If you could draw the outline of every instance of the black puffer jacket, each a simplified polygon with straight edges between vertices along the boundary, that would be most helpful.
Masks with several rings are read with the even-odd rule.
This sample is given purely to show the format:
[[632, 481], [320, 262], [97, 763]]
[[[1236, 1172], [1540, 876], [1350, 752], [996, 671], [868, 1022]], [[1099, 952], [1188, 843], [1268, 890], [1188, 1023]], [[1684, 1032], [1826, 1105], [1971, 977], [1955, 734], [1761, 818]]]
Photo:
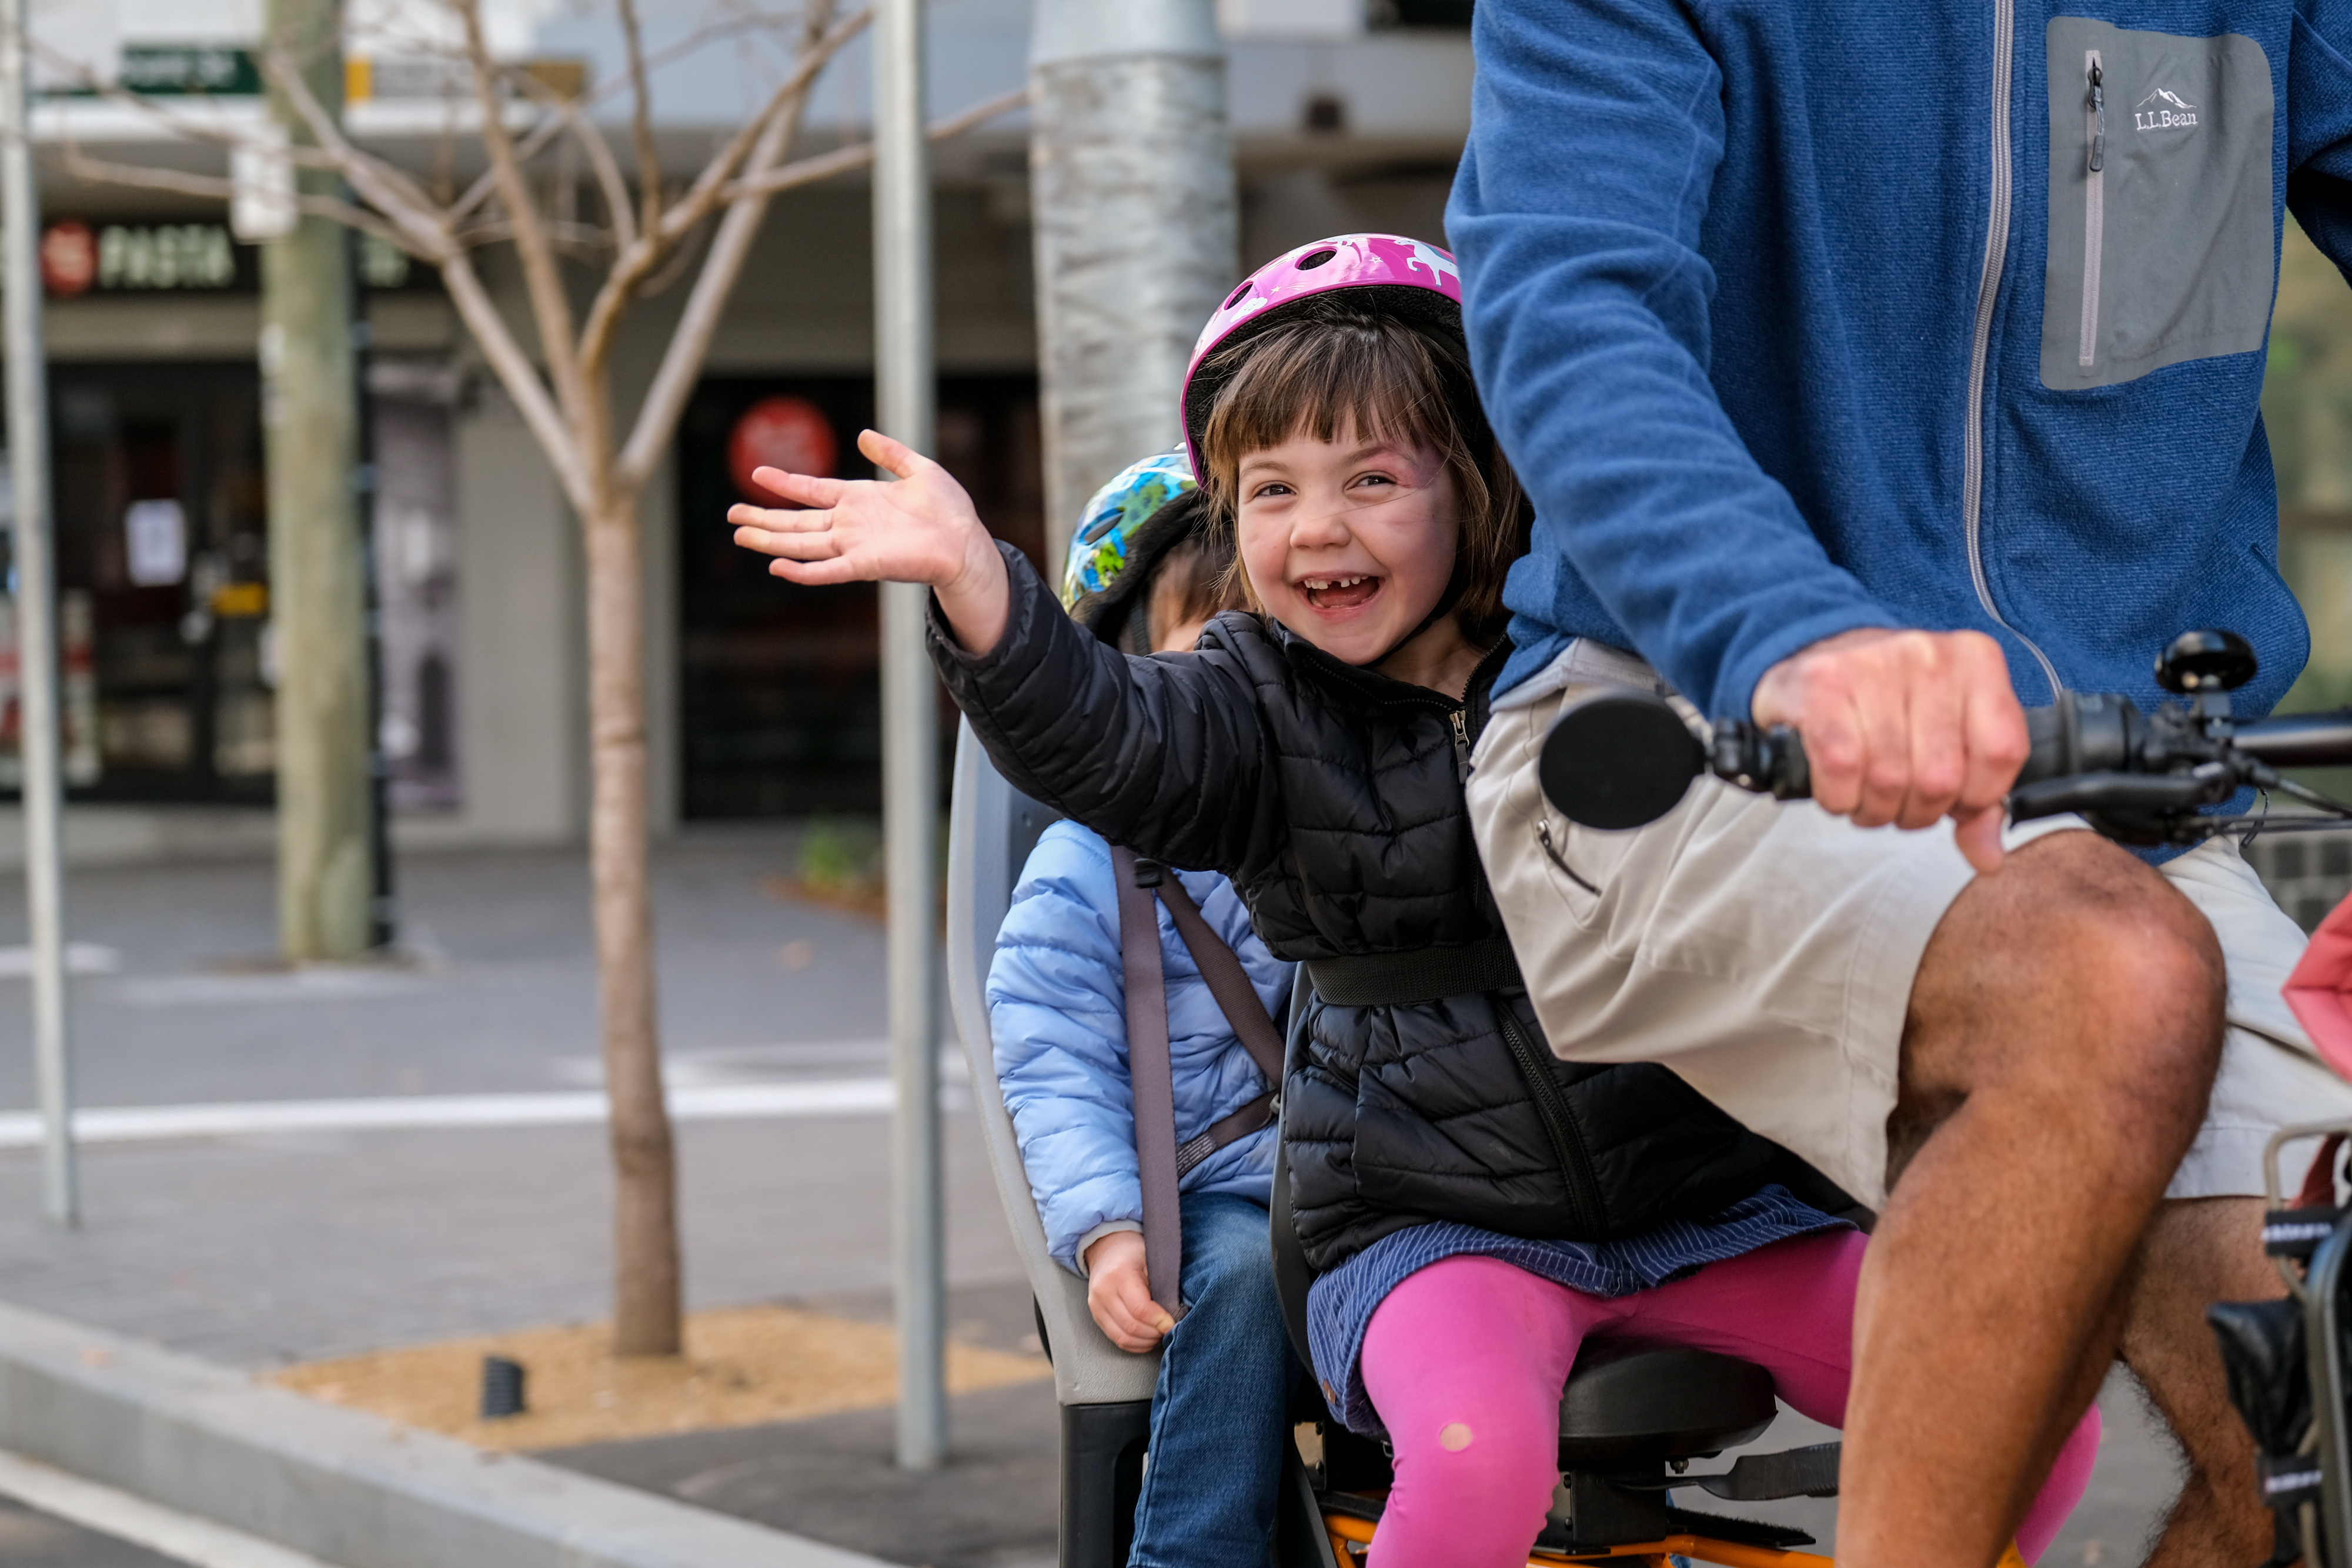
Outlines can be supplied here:
[[[1013, 600], [1004, 640], [984, 659], [967, 655], [932, 609], [931, 650], [944, 680], [998, 766], [1016, 787], [1141, 854], [1230, 876], [1269, 948], [1281, 958], [1309, 961], [1467, 946], [1502, 936], [1468, 823], [1461, 779], [1502, 651], [1487, 657], [1471, 684], [1470, 706], [1339, 663], [1276, 624], [1231, 612], [1213, 620], [1195, 654], [1129, 660], [1072, 624], [1019, 553], [1004, 547]], [[1573, 1065], [1551, 1058], [1521, 990], [1402, 1005], [1317, 1005], [1283, 1086], [1294, 1211], [1309, 1263], [1326, 1270], [1387, 1234], [1434, 1218], [1531, 1237], [1594, 1240], [1634, 1232], [1671, 1217], [1705, 1217], [1782, 1176], [1783, 1151], [1739, 1127], [1663, 1067]], [[1496, 1014], [1507, 1006], [1523, 1034], [1517, 1057]], [[1549, 1080], [1539, 1106], [1527, 1067]]]

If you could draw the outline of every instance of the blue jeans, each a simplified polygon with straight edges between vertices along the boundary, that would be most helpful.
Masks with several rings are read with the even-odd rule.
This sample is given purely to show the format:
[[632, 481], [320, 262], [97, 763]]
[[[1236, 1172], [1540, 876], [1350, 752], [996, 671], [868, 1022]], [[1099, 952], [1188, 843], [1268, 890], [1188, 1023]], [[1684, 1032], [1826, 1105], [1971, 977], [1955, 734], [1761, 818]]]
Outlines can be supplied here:
[[1136, 1514], [1130, 1568], [1262, 1568], [1271, 1561], [1289, 1398], [1300, 1373], [1283, 1324], [1272, 1270], [1267, 1209], [1245, 1197], [1200, 1192], [1181, 1197], [1183, 1254], [1181, 1291], [1188, 1311], [1166, 1339], [1151, 1411], [1147, 1465]]

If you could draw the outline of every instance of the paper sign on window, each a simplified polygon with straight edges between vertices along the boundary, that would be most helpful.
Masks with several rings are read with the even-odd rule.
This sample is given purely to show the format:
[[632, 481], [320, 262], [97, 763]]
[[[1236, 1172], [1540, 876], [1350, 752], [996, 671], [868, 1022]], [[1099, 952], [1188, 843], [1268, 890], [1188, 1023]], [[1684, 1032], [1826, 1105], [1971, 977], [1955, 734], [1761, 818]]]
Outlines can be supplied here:
[[177, 499], [149, 499], [131, 503], [125, 513], [126, 563], [128, 578], [137, 586], [166, 586], [180, 583], [187, 573], [186, 528], [184, 509]]

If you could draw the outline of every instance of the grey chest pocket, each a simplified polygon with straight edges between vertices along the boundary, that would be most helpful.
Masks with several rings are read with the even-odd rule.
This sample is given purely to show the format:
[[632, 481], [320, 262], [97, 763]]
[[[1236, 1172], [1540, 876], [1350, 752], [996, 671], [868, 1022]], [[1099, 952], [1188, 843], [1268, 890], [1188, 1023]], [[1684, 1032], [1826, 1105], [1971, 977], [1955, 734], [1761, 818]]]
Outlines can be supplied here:
[[2259, 43], [2240, 34], [2199, 37], [2125, 29], [2085, 18], [2056, 17], [2047, 25], [2050, 128], [2049, 225], [2040, 379], [2053, 390], [2078, 390], [2125, 382], [2179, 361], [2256, 350], [2264, 342], [2273, 282], [2273, 95], [2270, 68]]

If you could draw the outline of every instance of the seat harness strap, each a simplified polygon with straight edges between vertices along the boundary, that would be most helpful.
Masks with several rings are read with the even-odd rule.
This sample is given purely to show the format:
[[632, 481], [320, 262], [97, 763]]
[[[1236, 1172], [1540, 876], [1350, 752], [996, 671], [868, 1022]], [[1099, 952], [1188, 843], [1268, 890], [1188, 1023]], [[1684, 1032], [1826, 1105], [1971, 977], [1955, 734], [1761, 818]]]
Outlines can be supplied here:
[[1508, 937], [1497, 936], [1454, 946], [1306, 960], [1306, 967], [1317, 996], [1328, 1004], [1349, 1007], [1412, 1005], [1470, 993], [1516, 989], [1525, 985]]
[[[1239, 959], [1207, 923], [1180, 881], [1160, 863], [1115, 845], [1110, 850], [1118, 894], [1129, 1061], [1148, 1278], [1153, 1300], [1176, 1319], [1185, 1315], [1181, 1297], [1181, 1247], [1180, 1179], [1212, 1153], [1273, 1123], [1282, 1068], [1281, 1038]], [[1179, 1149], [1176, 1142], [1166, 988], [1155, 901], [1166, 903], [1178, 934], [1240, 1042], [1274, 1089], [1212, 1124]]]

